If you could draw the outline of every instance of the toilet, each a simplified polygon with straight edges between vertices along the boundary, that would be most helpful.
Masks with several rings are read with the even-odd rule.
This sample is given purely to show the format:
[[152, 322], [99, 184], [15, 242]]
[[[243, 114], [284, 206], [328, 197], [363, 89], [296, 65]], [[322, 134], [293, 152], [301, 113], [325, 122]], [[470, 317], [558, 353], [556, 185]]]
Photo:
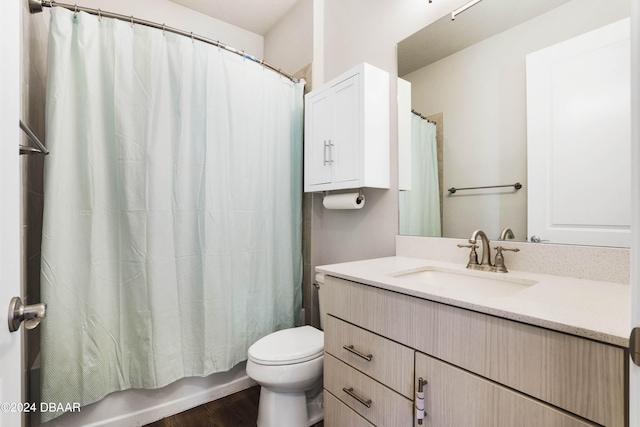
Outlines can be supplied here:
[[[324, 335], [322, 331], [310, 326], [302, 326], [273, 332], [254, 343], [248, 350], [248, 358], [246, 368], [247, 375], [261, 385], [257, 424], [258, 427], [308, 427], [323, 419], [323, 411], [317, 399], [310, 399], [322, 390]], [[323, 315], [322, 304], [320, 304], [321, 324]], [[318, 286], [318, 297], [321, 302], [321, 292]], [[322, 277], [315, 279], [321, 285]]]

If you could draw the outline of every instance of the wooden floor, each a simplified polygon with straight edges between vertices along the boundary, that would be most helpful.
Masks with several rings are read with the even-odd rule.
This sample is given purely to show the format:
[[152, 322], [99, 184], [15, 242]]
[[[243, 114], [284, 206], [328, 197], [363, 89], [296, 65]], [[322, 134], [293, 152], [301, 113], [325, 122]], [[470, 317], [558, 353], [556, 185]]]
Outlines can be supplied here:
[[[256, 386], [240, 392], [239, 392], [218, 400], [210, 402], [187, 411], [177, 414], [147, 425], [149, 427], [255, 427], [257, 418], [260, 387]], [[312, 427], [323, 427], [322, 421]]]

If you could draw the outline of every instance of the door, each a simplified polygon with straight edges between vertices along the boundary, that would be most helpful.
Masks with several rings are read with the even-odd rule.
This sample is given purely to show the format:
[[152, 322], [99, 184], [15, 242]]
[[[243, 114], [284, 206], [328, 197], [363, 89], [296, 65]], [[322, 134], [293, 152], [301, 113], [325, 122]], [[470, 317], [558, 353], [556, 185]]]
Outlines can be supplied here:
[[415, 384], [419, 383], [420, 378], [426, 379], [424, 403], [425, 414], [423, 426], [428, 427], [453, 427], [462, 426], [485, 427], [531, 427], [535, 426], [556, 427], [592, 427], [596, 425], [578, 417], [491, 381], [416, 351], [415, 366]]
[[[631, 91], [631, 156], [632, 170], [631, 183], [632, 215], [631, 264], [631, 327], [640, 327], [640, 81], [639, 77], [640, 69], [640, 0], [632, 0], [631, 23], [631, 74], [632, 78]], [[640, 367], [629, 361], [630, 370], [629, 387], [630, 427], [640, 427], [640, 376]]]
[[542, 240], [558, 243], [629, 247], [631, 214], [630, 185], [630, 21], [626, 19], [527, 55], [527, 136], [528, 158], [528, 232], [530, 237], [537, 236]]
[[331, 136], [330, 121], [330, 99], [328, 90], [324, 90], [320, 92], [309, 94], [305, 104], [305, 149], [308, 153], [305, 157], [305, 191], [313, 191], [310, 186], [329, 183], [331, 179], [330, 140]]
[[331, 88], [333, 105], [332, 116], [332, 138], [330, 150], [332, 163], [332, 182], [343, 182], [354, 181], [360, 178], [359, 166], [363, 157], [360, 152], [361, 140], [361, 123], [363, 115], [363, 107], [361, 103], [364, 97], [360, 95], [360, 74], [356, 74], [337, 84]]
[[20, 75], [20, 8], [23, 4], [17, 1], [3, 2], [0, 17], [0, 57], [2, 61], [0, 65], [0, 253], [0, 427], [12, 427], [21, 425], [21, 414], [19, 405], [22, 401], [21, 356], [22, 332], [9, 333], [6, 314], [12, 297], [20, 295], [20, 226], [19, 203], [19, 147]]

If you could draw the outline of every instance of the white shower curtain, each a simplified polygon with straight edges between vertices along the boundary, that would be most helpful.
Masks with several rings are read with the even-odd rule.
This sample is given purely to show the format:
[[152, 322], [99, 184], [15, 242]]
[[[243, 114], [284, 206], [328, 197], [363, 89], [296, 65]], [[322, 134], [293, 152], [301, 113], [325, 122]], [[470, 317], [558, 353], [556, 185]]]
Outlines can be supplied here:
[[[47, 91], [47, 143], [50, 150], [45, 169], [45, 204], [42, 251], [42, 295], [48, 306], [47, 320], [42, 323], [42, 401], [92, 403], [114, 391], [132, 388], [159, 388], [185, 376], [203, 376], [227, 370], [245, 359], [248, 346], [273, 330], [294, 326], [301, 304], [302, 84], [296, 84], [254, 62], [201, 42], [160, 30], [53, 7], [50, 27]], [[44, 420], [60, 414], [43, 413]]]
[[412, 167], [412, 189], [400, 192], [400, 205], [399, 234], [403, 235], [426, 236], [437, 237], [441, 236], [440, 199], [437, 154], [436, 125], [412, 113], [411, 145]]

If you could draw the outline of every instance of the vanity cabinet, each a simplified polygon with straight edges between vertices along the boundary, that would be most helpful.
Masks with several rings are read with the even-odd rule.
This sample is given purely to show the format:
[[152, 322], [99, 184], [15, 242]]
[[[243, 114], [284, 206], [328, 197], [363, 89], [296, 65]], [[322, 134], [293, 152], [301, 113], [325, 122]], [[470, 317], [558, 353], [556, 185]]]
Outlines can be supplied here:
[[[625, 349], [580, 337], [329, 276], [325, 276], [323, 294], [328, 316], [325, 331], [325, 389], [335, 400], [327, 408], [327, 412], [341, 404], [340, 412], [355, 411], [373, 425], [396, 426], [416, 426], [413, 401], [419, 377], [426, 379], [424, 425], [441, 427], [467, 425], [482, 427], [511, 426], [598, 426], [622, 427], [626, 426], [625, 379], [627, 357]], [[372, 354], [377, 365], [371, 367], [343, 347], [349, 346], [366, 356]], [[376, 391], [366, 385], [369, 380], [395, 397], [374, 398]], [[342, 389], [356, 389], [360, 398], [373, 401], [368, 409]], [[393, 352], [413, 354], [414, 365], [399, 356], [387, 357], [382, 354]], [[396, 412], [392, 420], [371, 415], [374, 407], [383, 412]], [[350, 424], [326, 421], [328, 427]], [[410, 392], [406, 381], [408, 377], [412, 386]]]
[[364, 62], [357, 67], [305, 95], [304, 192], [310, 192], [360, 188], [365, 187], [388, 188], [390, 184], [389, 143], [390, 139], [389, 122], [389, 74]]

